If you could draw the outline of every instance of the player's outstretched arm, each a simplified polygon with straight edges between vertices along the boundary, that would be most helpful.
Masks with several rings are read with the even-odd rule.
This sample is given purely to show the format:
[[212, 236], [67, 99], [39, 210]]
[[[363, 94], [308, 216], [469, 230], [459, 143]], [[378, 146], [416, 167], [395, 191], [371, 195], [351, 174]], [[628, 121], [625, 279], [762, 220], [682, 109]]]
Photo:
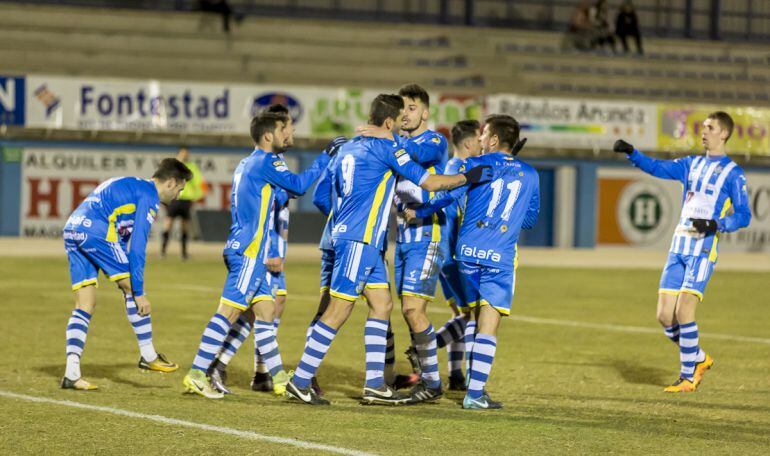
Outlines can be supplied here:
[[492, 168], [486, 164], [472, 168], [463, 174], [451, 175], [430, 175], [419, 185], [424, 189], [433, 192], [448, 190], [467, 184], [475, 184], [487, 182], [492, 179], [493, 173]]
[[289, 170], [284, 161], [279, 159], [271, 162], [266, 161], [263, 167], [265, 179], [274, 186], [279, 187], [295, 195], [300, 196], [304, 194], [307, 190], [318, 178], [323, 171], [327, 166], [330, 160], [337, 152], [347, 139], [343, 137], [337, 137], [330, 142], [320, 155], [316, 159], [310, 167], [298, 174], [294, 174]]
[[427, 202], [423, 204], [413, 208], [415, 218], [425, 218], [433, 215], [454, 202], [461, 202], [467, 192], [468, 186], [460, 186], [450, 191], [440, 192], [437, 194]]
[[659, 178], [677, 180], [685, 182], [692, 158], [688, 157], [679, 158], [674, 160], [659, 160], [648, 157], [641, 152], [632, 145], [619, 138], [615, 143], [612, 150], [617, 153], [625, 153], [633, 165], [645, 172]]

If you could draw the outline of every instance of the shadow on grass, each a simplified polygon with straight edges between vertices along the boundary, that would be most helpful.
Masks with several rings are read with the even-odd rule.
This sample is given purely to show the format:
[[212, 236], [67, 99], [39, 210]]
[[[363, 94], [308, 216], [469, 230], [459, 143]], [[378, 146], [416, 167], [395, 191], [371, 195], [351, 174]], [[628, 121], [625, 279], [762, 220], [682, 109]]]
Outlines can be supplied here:
[[670, 369], [664, 369], [631, 363], [622, 359], [616, 359], [608, 361], [607, 366], [611, 367], [616, 370], [625, 382], [635, 384], [643, 384], [663, 387], [667, 385], [666, 381], [672, 374]]
[[[137, 382], [120, 375], [125, 373], [129, 370], [139, 370], [134, 363], [117, 363], [115, 364], [86, 364], [81, 367], [84, 378], [100, 378], [107, 379], [115, 383], [127, 385], [137, 388], [166, 388], [167, 386], [160, 384], [149, 384]], [[59, 381], [64, 373], [64, 364], [55, 364], [36, 367], [36, 370], [54, 378]]]

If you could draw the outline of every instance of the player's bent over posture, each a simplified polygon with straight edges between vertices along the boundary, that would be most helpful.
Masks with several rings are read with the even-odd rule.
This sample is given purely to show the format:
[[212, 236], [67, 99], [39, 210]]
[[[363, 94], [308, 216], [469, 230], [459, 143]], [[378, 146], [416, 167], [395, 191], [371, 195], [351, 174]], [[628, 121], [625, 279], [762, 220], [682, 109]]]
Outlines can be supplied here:
[[[287, 395], [304, 403], [314, 405], [328, 405], [328, 401], [318, 396], [311, 387], [311, 381], [337, 333], [352, 312], [354, 302], [362, 292], [369, 306], [369, 317], [365, 326], [366, 381], [363, 392], [363, 402], [369, 404], [404, 404], [408, 398], [396, 392], [384, 382], [387, 333], [392, 306], [384, 261], [381, 251], [386, 236], [388, 216], [391, 207], [396, 175], [403, 176], [428, 191], [446, 190], [485, 179], [490, 169], [481, 167], [455, 176], [432, 175], [412, 160], [407, 152], [395, 140], [357, 136], [342, 146], [331, 174], [332, 184], [338, 199], [333, 208], [332, 243], [335, 253], [329, 305], [313, 328], [294, 376], [287, 386]], [[402, 123], [404, 103], [400, 96], [381, 94], [372, 102], [369, 123], [396, 132]]]
[[270, 210], [273, 206], [276, 188], [281, 188], [292, 194], [302, 195], [318, 177], [336, 150], [327, 148], [308, 169], [298, 175], [293, 174], [278, 154], [284, 150], [287, 124], [283, 116], [267, 112], [252, 118], [250, 133], [256, 147], [252, 154], [242, 160], [234, 172], [231, 197], [231, 212], [232, 222], [228, 239], [223, 254], [228, 272], [217, 311], [207, 324], [191, 369], [183, 380], [186, 391], [210, 398], [223, 398], [223, 393], [213, 389], [205, 374], [223, 346], [225, 339], [233, 324], [247, 309], [252, 308], [255, 315], [254, 327], [256, 333], [263, 328], [265, 337], [254, 337], [273, 380], [273, 392], [282, 396], [289, 378], [284, 369], [276, 341], [273, 324], [275, 308], [271, 288], [271, 277], [264, 262], [270, 218]]
[[660, 282], [657, 317], [667, 337], [679, 346], [681, 370], [678, 380], [666, 388], [666, 392], [693, 392], [698, 387], [704, 374], [714, 363], [713, 359], [700, 348], [695, 313], [697, 305], [703, 298], [705, 288], [716, 266], [719, 232], [732, 232], [749, 225], [751, 214], [749, 209], [745, 175], [742, 169], [726, 155], [726, 144], [733, 130], [733, 120], [726, 112], [714, 112], [703, 122], [702, 143], [706, 151], [705, 155], [691, 156], [670, 160], [657, 160], [647, 157], [623, 140], [616, 141], [613, 151], [626, 154], [633, 165], [656, 177], [681, 181], [683, 185], [682, 209]]
[[492, 179], [483, 185], [462, 187], [449, 194], [462, 204], [463, 218], [456, 243], [455, 258], [459, 265], [461, 284], [464, 296], [472, 310], [472, 321], [467, 325], [475, 328], [475, 335], [466, 338], [466, 357], [470, 359], [467, 392], [462, 405], [464, 409], [501, 409], [502, 404], [491, 399], [485, 388], [495, 356], [497, 341], [497, 331], [502, 316], [509, 315], [514, 293], [517, 262], [517, 243], [520, 231], [535, 226], [539, 213], [539, 179], [536, 169], [514, 157], [527, 139], [519, 140], [520, 127], [515, 119], [506, 115], [493, 115], [487, 118], [480, 139], [483, 155], [467, 158], [466, 166], [490, 166], [493, 171]]
[[157, 215], [160, 201], [167, 204], [176, 198], [193, 175], [182, 162], [172, 158], [162, 160], [151, 180], [132, 177], [116, 177], [103, 182], [82, 202], [69, 218], [63, 231], [76, 307], [69, 320], [66, 331], [66, 370], [60, 386], [65, 389], [96, 390], [96, 386], [81, 378], [80, 360], [85, 344], [90, 321], [96, 305], [97, 273], [101, 270], [123, 291], [127, 315], [138, 341], [140, 352], [139, 368], [168, 373], [179, 368], [156, 351], [152, 342], [151, 305], [145, 293], [143, 280], [147, 242], [151, 226]]

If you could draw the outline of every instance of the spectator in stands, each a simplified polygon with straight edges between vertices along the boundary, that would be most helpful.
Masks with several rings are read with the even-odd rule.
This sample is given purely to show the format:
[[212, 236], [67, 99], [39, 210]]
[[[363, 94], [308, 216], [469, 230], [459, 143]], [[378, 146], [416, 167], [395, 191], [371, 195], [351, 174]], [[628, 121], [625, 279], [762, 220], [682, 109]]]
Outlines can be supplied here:
[[163, 221], [163, 227], [161, 251], [161, 256], [165, 258], [170, 235], [174, 220], [178, 218], [181, 219], [181, 252], [183, 260], [187, 260], [188, 256], [187, 245], [189, 237], [191, 220], [192, 220], [192, 207], [195, 202], [201, 200], [205, 194], [206, 187], [200, 170], [196, 163], [190, 160], [188, 147], [183, 146], [179, 149], [176, 159], [185, 164], [192, 174], [192, 178], [188, 181], [178, 197], [166, 206], [166, 216]]
[[609, 45], [613, 52], [616, 52], [614, 33], [613, 32], [610, 24], [609, 17], [608, 8], [606, 0], [598, 0], [594, 7], [591, 10], [591, 20], [594, 30], [594, 35], [592, 47], [601, 49], [605, 44]]
[[634, 37], [636, 41], [637, 54], [643, 55], [643, 51], [637, 17], [634, 6], [631, 0], [627, 0], [622, 5], [616, 19], [616, 33], [622, 43], [625, 54], [629, 52], [629, 47], [627, 41], [627, 37]]
[[593, 35], [593, 29], [589, 4], [589, 0], [582, 0], [573, 13], [570, 22], [569, 30], [565, 37], [564, 47], [580, 50], [588, 50], [592, 47]]
[[230, 33], [230, 28], [231, 20], [233, 16], [233, 12], [227, 0], [199, 0], [199, 10], [205, 13], [221, 14], [223, 22], [223, 31], [228, 34]]

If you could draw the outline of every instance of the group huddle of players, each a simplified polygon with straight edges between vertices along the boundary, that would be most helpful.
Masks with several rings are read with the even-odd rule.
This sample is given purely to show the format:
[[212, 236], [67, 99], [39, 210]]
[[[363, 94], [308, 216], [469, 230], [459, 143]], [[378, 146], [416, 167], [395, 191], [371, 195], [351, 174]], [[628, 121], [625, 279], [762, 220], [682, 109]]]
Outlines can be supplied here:
[[[256, 391], [269, 391], [309, 405], [328, 405], [315, 375], [336, 335], [361, 296], [369, 308], [363, 337], [366, 360], [362, 404], [398, 405], [437, 401], [444, 395], [436, 350], [446, 346], [449, 360], [449, 389], [465, 391], [463, 409], [496, 409], [503, 404], [492, 400], [485, 387], [494, 361], [499, 323], [510, 311], [514, 294], [520, 230], [535, 227], [540, 207], [538, 173], [516, 156], [524, 145], [518, 122], [508, 115], [490, 115], [481, 126], [475, 119], [458, 122], [452, 129], [453, 158], [449, 159], [447, 140], [428, 128], [429, 94], [420, 86], [408, 83], [396, 94], [380, 94], [371, 104], [368, 124], [358, 128], [354, 138], [335, 137], [307, 170], [295, 175], [288, 169], [282, 153], [293, 144], [294, 125], [285, 106], [273, 105], [252, 119], [250, 133], [256, 149], [237, 166], [232, 180], [231, 207], [232, 224], [223, 254], [228, 273], [217, 310], [206, 325], [193, 364], [183, 381], [185, 391], [218, 399], [229, 393], [226, 366], [253, 329], [255, 345], [255, 371], [251, 386]], [[168, 372], [179, 368], [153, 347], [149, 304], [142, 281], [148, 232], [161, 203], [173, 200], [192, 175], [177, 159], [164, 159], [151, 180], [128, 177], [109, 179], [94, 190], [70, 217], [63, 232], [77, 304], [67, 325], [67, 364], [61, 387], [88, 391], [97, 388], [80, 376], [80, 361], [94, 305], [99, 268], [123, 290], [127, 313], [141, 349], [139, 368]], [[657, 177], [680, 180], [684, 186], [682, 213], [661, 281], [657, 315], [667, 334], [680, 348], [681, 373], [666, 392], [694, 391], [714, 360], [700, 349], [694, 314], [717, 259], [718, 234], [747, 226], [750, 220], [744, 172], [724, 154], [733, 126], [729, 115], [718, 111], [704, 121], [703, 144], [707, 155], [668, 160], [653, 160], [620, 139], [613, 148], [642, 170]], [[321, 292], [318, 309], [307, 330], [305, 347], [293, 375], [285, 371], [276, 337], [287, 294], [283, 272], [288, 226], [288, 200], [306, 193], [317, 180], [312, 201], [327, 218], [321, 243]], [[391, 319], [393, 302], [386, 258], [389, 219], [393, 206], [397, 215], [394, 288], [410, 332], [413, 373], [397, 376]], [[437, 331], [428, 317], [427, 304], [434, 300], [438, 281], [452, 309], [453, 316]]]

